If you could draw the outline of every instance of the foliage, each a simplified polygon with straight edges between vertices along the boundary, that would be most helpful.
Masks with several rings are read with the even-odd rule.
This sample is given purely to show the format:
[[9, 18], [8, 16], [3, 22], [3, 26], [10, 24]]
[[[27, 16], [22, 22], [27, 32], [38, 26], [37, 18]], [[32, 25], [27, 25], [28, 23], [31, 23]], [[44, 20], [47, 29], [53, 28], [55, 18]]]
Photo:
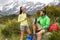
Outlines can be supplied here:
[[15, 34], [19, 35], [20, 33], [19, 23], [14, 20], [10, 21], [10, 19], [7, 23], [6, 21], [5, 27], [1, 32], [5, 37], [9, 37], [13, 34]]
[[[19, 16], [16, 15], [8, 15], [10, 16], [5, 16], [0, 18], [0, 24], [6, 25], [4, 26], [3, 26], [2, 30], [0, 29], [1, 30], [1, 34], [5, 37], [8, 38], [6, 37], [10, 37], [14, 34], [18, 36], [20, 33], [20, 26], [19, 28], [20, 25], [17, 21], [17, 17]], [[58, 8], [54, 6], [47, 6], [43, 9], [45, 9], [47, 14], [51, 19], [51, 23], [56, 23], [56, 22], [60, 23], [60, 18], [59, 20], [60, 16], [60, 8]], [[32, 32], [32, 29], [34, 18], [38, 18], [40, 14], [40, 10], [37, 10], [36, 14], [31, 15], [27, 15], [28, 17], [28, 23], [31, 30]], [[60, 36], [60, 32], [52, 32], [52, 34], [47, 37], [46, 40], [59, 40]], [[13, 37], [12, 36], [12, 38], [13, 38]]]
[[46, 37], [46, 40], [60, 40], [60, 32], [56, 32], [54, 30], [51, 34]]
[[5, 23], [9, 20], [17, 19], [18, 16], [14, 14], [12, 15], [4, 16], [0, 17], [0, 24], [7, 24]]
[[[47, 14], [51, 19], [52, 23], [56, 22], [56, 21], [60, 23], [60, 18], [59, 20], [60, 16], [60, 8], [58, 8], [54, 6], [46, 6], [45, 9]], [[52, 19], [53, 19], [53, 20], [52, 21]]]

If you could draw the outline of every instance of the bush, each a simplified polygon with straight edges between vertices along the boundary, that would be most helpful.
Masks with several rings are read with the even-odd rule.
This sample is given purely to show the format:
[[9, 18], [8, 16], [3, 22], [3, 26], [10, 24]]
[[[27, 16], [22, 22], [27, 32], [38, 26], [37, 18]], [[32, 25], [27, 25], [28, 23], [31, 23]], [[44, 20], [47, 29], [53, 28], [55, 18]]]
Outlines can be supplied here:
[[[54, 6], [46, 6], [45, 9], [48, 16], [51, 18], [51, 22], [54, 23], [56, 22], [56, 20], [58, 21], [58, 23], [60, 23], [59, 21], [60, 21], [59, 17], [60, 18], [60, 8], [58, 8]], [[57, 19], [58, 18], [58, 19]], [[52, 20], [53, 19], [53, 20]]]
[[0, 17], [0, 24], [7, 24], [5, 23], [9, 20], [17, 19], [18, 17], [19, 16], [14, 14], [12, 15], [4, 16]]
[[57, 32], [53, 31], [52, 34], [48, 35], [46, 38], [46, 40], [60, 40], [60, 32]]
[[19, 35], [20, 33], [19, 23], [15, 20], [11, 20], [13, 21], [9, 20], [5, 25], [5, 28], [0, 32], [6, 37], [11, 37], [12, 33], [13, 34]]

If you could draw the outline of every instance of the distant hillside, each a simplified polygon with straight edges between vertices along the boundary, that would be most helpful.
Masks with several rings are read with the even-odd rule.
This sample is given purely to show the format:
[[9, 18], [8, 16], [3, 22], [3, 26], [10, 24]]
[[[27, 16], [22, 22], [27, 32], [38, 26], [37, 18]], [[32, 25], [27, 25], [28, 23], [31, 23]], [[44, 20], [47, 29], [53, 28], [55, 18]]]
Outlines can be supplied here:
[[60, 3], [57, 5], [55, 6], [60, 7]]

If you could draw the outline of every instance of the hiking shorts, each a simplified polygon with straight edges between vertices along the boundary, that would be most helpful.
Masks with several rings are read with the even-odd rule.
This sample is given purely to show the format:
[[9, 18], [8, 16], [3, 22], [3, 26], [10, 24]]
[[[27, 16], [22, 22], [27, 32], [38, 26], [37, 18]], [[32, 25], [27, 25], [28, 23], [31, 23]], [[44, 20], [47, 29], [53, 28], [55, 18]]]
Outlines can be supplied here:
[[28, 30], [30, 28], [27, 26], [20, 26], [20, 30]]

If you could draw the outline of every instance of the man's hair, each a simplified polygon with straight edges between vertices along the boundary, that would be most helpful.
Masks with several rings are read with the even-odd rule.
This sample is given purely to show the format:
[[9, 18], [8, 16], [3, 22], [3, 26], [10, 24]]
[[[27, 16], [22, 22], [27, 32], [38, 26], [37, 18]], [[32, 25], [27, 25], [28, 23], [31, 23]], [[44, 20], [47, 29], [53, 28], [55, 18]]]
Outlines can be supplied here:
[[41, 9], [41, 10], [44, 14], [45, 16], [46, 14], [46, 10], [45, 9]]

